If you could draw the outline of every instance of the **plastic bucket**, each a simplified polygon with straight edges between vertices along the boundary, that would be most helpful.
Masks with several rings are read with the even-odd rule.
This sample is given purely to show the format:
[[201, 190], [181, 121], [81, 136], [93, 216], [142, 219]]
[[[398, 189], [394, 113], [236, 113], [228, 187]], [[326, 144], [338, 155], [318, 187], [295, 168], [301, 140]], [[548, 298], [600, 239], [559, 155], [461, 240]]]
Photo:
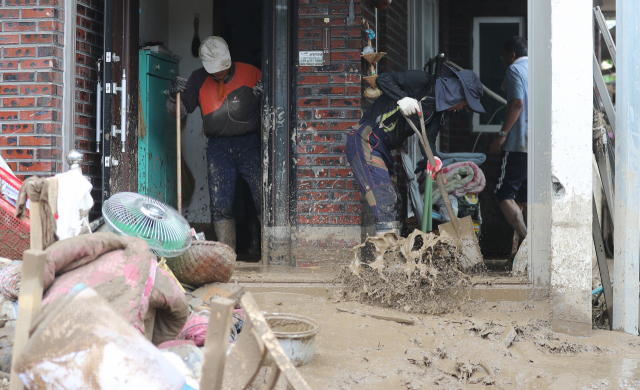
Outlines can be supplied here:
[[[303, 366], [309, 364], [314, 356], [316, 336], [320, 329], [319, 323], [310, 318], [293, 314], [275, 314], [265, 314], [265, 318], [275, 335], [279, 341], [281, 346], [293, 364], [297, 367]], [[269, 356], [264, 364], [271, 365], [271, 360]]]

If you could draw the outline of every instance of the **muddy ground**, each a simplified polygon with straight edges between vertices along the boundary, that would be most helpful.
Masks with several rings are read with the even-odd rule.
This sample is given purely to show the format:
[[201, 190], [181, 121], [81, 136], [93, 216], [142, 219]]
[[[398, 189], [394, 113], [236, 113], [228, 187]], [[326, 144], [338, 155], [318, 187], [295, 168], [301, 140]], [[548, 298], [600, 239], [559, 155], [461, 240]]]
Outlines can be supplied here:
[[[299, 369], [313, 389], [335, 389], [339, 390], [360, 389], [480, 389], [485, 387], [499, 389], [640, 389], [640, 338], [621, 333], [595, 329], [590, 338], [577, 338], [551, 332], [548, 322], [549, 312], [548, 302], [469, 302], [463, 310], [440, 316], [413, 314], [355, 303], [289, 293], [259, 293], [255, 296], [262, 310], [273, 313], [284, 312], [309, 316], [320, 323], [321, 330], [317, 337], [315, 356], [311, 364]], [[408, 325], [340, 312], [338, 308], [415, 320], [415, 325]], [[502, 341], [513, 327], [517, 336], [509, 348], [505, 347]], [[489, 375], [483, 366], [494, 371], [494, 376]], [[259, 377], [255, 385], [263, 384], [263, 379]]]

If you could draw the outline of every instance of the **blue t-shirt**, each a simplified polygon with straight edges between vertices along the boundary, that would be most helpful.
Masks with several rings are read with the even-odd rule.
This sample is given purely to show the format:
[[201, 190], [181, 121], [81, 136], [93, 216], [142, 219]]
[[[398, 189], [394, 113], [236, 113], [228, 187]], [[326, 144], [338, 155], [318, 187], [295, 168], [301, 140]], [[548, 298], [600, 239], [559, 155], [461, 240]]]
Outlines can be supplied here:
[[507, 69], [505, 80], [507, 97], [507, 103], [514, 99], [523, 99], [523, 109], [515, 123], [507, 135], [506, 139], [502, 146], [502, 150], [516, 152], [527, 152], [528, 132], [527, 134], [528, 116], [528, 57], [520, 57]]

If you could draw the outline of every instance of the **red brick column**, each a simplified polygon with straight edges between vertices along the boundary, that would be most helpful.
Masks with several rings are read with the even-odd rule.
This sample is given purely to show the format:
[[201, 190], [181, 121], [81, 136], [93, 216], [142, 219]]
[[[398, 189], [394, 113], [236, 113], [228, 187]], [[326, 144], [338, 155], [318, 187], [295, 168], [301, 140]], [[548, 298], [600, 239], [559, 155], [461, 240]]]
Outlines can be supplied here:
[[[355, 0], [356, 19], [348, 22], [349, 0], [300, 0], [298, 37], [300, 51], [322, 49], [322, 27], [325, 18], [329, 18], [331, 29], [331, 65], [318, 67], [298, 67], [298, 130], [297, 134], [298, 192], [298, 245], [318, 247], [345, 247], [355, 244], [354, 236], [342, 234], [348, 226], [352, 232], [360, 228], [361, 220], [360, 194], [345, 156], [345, 145], [349, 127], [357, 123], [362, 115], [361, 61], [360, 56], [362, 31], [361, 22], [361, 0]], [[304, 247], [298, 257], [298, 265], [309, 265], [316, 261], [305, 260]], [[311, 231], [320, 233], [312, 236]]]
[[33, 175], [49, 175], [62, 170], [61, 155], [62, 88], [63, 26], [64, 9], [62, 0], [0, 0], [0, 20], [1, 24], [0, 41], [0, 149], [3, 157], [21, 179]]

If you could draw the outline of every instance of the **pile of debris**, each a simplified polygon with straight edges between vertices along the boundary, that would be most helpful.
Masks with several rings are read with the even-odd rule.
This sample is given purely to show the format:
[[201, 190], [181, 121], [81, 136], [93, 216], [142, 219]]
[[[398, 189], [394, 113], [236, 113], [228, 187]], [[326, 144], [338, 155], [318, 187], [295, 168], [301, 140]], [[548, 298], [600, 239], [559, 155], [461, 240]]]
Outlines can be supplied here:
[[455, 246], [455, 241], [451, 238], [415, 230], [406, 238], [398, 237], [392, 233], [367, 238], [365, 243], [354, 248], [354, 259], [348, 267], [344, 268], [340, 276], [342, 280], [344, 298], [357, 300], [363, 303], [380, 305], [397, 308], [407, 312], [437, 314], [445, 313], [461, 305], [468, 297], [467, 287], [471, 285], [469, 274], [463, 269], [460, 250]]

